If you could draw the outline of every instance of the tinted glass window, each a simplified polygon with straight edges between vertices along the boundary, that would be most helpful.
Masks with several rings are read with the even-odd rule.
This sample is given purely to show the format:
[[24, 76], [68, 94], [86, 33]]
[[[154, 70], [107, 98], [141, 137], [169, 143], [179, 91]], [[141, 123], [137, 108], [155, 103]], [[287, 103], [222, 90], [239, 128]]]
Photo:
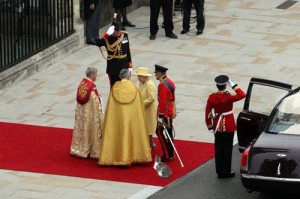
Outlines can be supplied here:
[[279, 100], [289, 92], [285, 90], [263, 85], [254, 84], [252, 90], [251, 94], [251, 98], [249, 106], [249, 110], [254, 112], [261, 113], [267, 115], [269, 115]]
[[300, 135], [300, 96], [299, 92], [286, 98], [281, 103], [276, 111], [276, 115], [273, 119], [269, 129], [270, 132], [277, 133], [292, 134], [296, 134]]

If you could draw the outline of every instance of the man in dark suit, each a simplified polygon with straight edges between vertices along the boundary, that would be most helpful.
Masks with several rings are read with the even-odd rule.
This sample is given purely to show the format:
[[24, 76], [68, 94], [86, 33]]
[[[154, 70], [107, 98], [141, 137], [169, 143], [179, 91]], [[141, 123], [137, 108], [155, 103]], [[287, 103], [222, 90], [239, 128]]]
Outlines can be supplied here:
[[99, 38], [100, 20], [101, 9], [102, 3], [103, 0], [84, 0], [84, 13], [85, 25], [86, 43], [89, 44], [95, 45], [95, 39], [98, 38]]
[[150, 40], [154, 40], [156, 39], [156, 35], [159, 29], [158, 24], [158, 19], [161, 6], [163, 10], [163, 17], [165, 33], [166, 37], [173, 38], [171, 39], [176, 39], [179, 37], [173, 33], [174, 26], [173, 23], [173, 0], [150, 0]]
[[96, 45], [100, 47], [104, 46], [106, 48], [107, 52], [107, 65], [106, 74], [107, 72], [109, 79], [111, 88], [113, 86], [115, 82], [121, 80], [119, 76], [121, 70], [124, 69], [128, 69], [131, 75], [132, 71], [132, 65], [130, 49], [128, 34], [126, 32], [122, 31], [121, 32], [122, 26], [121, 22], [117, 21], [113, 23], [113, 24], [108, 30], [102, 37], [100, 40], [99, 37], [96, 41]]
[[181, 34], [185, 34], [189, 31], [190, 27], [190, 22], [192, 5], [193, 3], [196, 13], [196, 17], [197, 23], [196, 27], [197, 29], [197, 33], [195, 34], [199, 35], [202, 34], [205, 26], [204, 9], [204, 0], [183, 0], [183, 4], [182, 2], [183, 8], [183, 29], [181, 32]]

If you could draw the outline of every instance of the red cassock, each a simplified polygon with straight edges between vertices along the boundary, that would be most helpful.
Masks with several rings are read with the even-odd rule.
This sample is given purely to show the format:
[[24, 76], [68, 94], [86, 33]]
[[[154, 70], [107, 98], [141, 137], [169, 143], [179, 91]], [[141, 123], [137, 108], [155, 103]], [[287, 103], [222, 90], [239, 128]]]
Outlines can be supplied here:
[[91, 92], [94, 91], [97, 96], [99, 97], [98, 90], [97, 92], [96, 86], [92, 80], [85, 78], [80, 82], [80, 83], [77, 90], [77, 102], [82, 105], [88, 102], [90, 97]]
[[168, 118], [172, 119], [176, 116], [175, 103], [175, 97], [174, 93], [175, 89], [175, 85], [171, 79], [167, 78], [165, 78], [158, 86], [158, 115], [160, 115], [166, 118]]
[[[236, 126], [234, 116], [232, 112], [233, 104], [233, 103], [242, 99], [246, 96], [244, 92], [241, 88], [238, 88], [235, 90], [236, 94], [232, 94], [226, 91], [227, 92], [219, 92], [211, 94], [208, 99], [207, 102], [205, 113], [205, 119], [207, 127], [209, 128], [213, 127], [213, 129], [216, 129], [217, 124], [219, 120], [219, 118], [223, 113], [223, 115], [219, 123], [217, 131], [222, 132], [233, 132], [236, 130]], [[212, 110], [214, 110], [215, 116], [215, 118], [213, 124], [212, 123], [211, 118]]]

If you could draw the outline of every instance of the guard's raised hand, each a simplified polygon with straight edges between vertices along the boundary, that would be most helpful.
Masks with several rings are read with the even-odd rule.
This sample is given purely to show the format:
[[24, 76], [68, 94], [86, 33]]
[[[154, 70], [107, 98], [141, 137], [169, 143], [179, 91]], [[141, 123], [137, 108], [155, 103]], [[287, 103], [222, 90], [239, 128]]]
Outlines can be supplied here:
[[115, 27], [114, 25], [113, 25], [109, 27], [106, 33], [106, 34], [111, 35], [114, 33]]
[[229, 86], [234, 89], [234, 87], [236, 87], [238, 85], [229, 79], [228, 82]]

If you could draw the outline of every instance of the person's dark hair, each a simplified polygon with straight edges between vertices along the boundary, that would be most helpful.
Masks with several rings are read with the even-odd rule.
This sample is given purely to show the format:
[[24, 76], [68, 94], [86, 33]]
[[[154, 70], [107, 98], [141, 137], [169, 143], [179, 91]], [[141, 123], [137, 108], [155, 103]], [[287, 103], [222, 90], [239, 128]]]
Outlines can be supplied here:
[[221, 91], [224, 90], [226, 88], [226, 84], [222, 85], [216, 85], [216, 86], [220, 92]]

